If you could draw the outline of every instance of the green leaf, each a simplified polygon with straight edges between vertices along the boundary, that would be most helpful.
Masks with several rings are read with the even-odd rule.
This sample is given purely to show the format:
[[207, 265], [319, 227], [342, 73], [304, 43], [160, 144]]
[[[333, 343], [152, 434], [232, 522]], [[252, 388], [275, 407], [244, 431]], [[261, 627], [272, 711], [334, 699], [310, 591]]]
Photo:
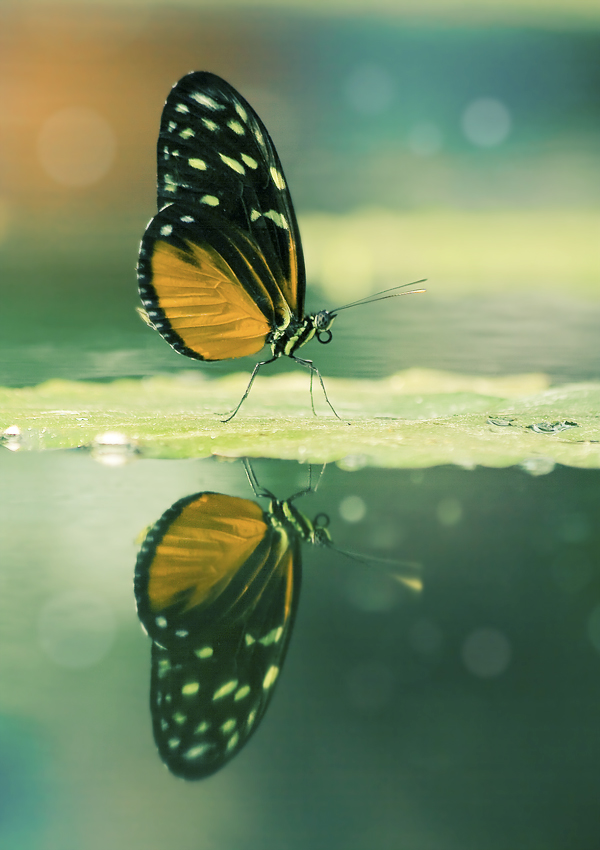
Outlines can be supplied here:
[[318, 386], [314, 393], [319, 416], [312, 415], [307, 376], [292, 374], [257, 378], [251, 394], [238, 415], [230, 423], [223, 423], [215, 410], [227, 414], [239, 400], [247, 384], [248, 374], [236, 374], [217, 380], [205, 380], [188, 372], [174, 376], [100, 383], [53, 380], [32, 388], [0, 388], [0, 431], [4, 445], [11, 450], [33, 450], [88, 448], [107, 463], [116, 463], [139, 455], [157, 458], [198, 458], [212, 455], [281, 458], [309, 462], [336, 462], [348, 469], [367, 465], [414, 468], [446, 464], [499, 467], [520, 464], [535, 475], [550, 471], [556, 463], [587, 468], [600, 468], [600, 382], [551, 387], [543, 374], [487, 378], [411, 369], [379, 381], [327, 379], [327, 392], [341, 419], [336, 419], [326, 405]]

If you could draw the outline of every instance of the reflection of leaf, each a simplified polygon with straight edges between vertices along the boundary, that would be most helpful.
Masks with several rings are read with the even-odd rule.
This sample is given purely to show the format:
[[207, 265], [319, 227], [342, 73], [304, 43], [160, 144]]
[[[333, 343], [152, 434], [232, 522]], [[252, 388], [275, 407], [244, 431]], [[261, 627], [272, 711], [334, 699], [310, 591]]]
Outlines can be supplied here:
[[[343, 421], [334, 420], [316, 389], [314, 402], [321, 415], [311, 414], [307, 375], [291, 373], [258, 379], [245, 409], [231, 422], [223, 425], [215, 411], [225, 412], [235, 406], [248, 381], [245, 373], [213, 381], [190, 377], [189, 371], [180, 376], [102, 383], [51, 381], [36, 387], [15, 389], [0, 388], [0, 433], [12, 426], [12, 434], [4, 441], [13, 449], [71, 448], [90, 445], [101, 432], [120, 432], [145, 455], [154, 457], [259, 456], [319, 462], [339, 461], [346, 469], [369, 465], [412, 468], [451, 463], [469, 468], [478, 465], [502, 467], [543, 458], [548, 469], [555, 463], [592, 468], [600, 468], [600, 383], [575, 384], [548, 388], [545, 376], [532, 375], [492, 378], [473, 377], [412, 369], [380, 381], [325, 379], [328, 393]], [[530, 430], [533, 424], [550, 423], [550, 431]], [[510, 427], [500, 427], [500, 422], [510, 422]]]

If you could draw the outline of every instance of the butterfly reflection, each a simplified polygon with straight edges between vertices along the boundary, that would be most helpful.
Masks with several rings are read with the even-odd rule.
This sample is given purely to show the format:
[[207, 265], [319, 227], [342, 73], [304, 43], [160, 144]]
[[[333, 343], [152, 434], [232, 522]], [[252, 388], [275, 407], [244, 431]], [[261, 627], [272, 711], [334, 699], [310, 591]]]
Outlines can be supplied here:
[[301, 541], [327, 545], [330, 541], [325, 521], [312, 523], [292, 502], [306, 490], [280, 502], [269, 491], [255, 489], [256, 495], [269, 498], [265, 510], [256, 501], [206, 491], [176, 501], [150, 529], [139, 553], [135, 570], [135, 595], [139, 619], [152, 640], [150, 704], [154, 737], [162, 760], [173, 774], [188, 779], [201, 779], [220, 769], [244, 746], [259, 724], [269, 704], [286, 655], [298, 602], [301, 579]]

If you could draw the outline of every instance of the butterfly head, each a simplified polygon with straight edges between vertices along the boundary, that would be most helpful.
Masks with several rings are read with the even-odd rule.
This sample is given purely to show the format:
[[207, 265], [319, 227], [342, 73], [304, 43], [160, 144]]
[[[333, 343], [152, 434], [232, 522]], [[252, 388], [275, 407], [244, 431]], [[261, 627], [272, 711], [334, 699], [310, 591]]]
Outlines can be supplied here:
[[330, 342], [332, 338], [332, 333], [330, 329], [337, 314], [334, 312], [323, 310], [312, 316], [312, 323], [315, 331], [315, 335], [319, 342], [323, 344], [326, 344]]

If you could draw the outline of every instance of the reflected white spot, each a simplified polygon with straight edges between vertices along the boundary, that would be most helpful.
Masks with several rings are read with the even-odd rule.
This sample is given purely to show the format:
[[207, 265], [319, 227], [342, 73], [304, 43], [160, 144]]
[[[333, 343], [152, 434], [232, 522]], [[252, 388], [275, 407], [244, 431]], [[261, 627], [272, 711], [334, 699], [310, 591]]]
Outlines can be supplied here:
[[189, 682], [184, 685], [181, 689], [182, 695], [186, 696], [190, 696], [194, 695], [199, 692], [200, 687], [199, 682], [195, 681], [196, 682]]
[[42, 649], [56, 664], [69, 668], [82, 668], [94, 665], [107, 655], [114, 641], [116, 632], [116, 623], [113, 609], [103, 598], [84, 590], [72, 590], [54, 596], [43, 606], [39, 619], [39, 636]]
[[158, 628], [166, 628], [167, 624], [167, 619], [163, 616], [158, 616], [155, 618], [155, 622]]
[[440, 501], [437, 507], [436, 511], [438, 519], [441, 525], [448, 527], [454, 526], [462, 519], [463, 511], [462, 506], [458, 499], [450, 497]]
[[244, 685], [237, 691], [234, 697], [234, 701], [239, 701], [245, 698], [249, 694], [251, 689], [249, 685]]
[[238, 680], [230, 680], [215, 691], [213, 695], [213, 701], [218, 700], [230, 694], [236, 689], [238, 684]]
[[188, 760], [196, 760], [202, 756], [210, 749], [212, 745], [206, 743], [194, 746], [190, 748], [184, 753], [184, 757]]
[[180, 629], [175, 632], [176, 636], [182, 638], [187, 637], [189, 633], [188, 631], [184, 629]]
[[390, 75], [383, 67], [377, 64], [364, 64], [355, 68], [349, 76], [344, 87], [345, 100], [358, 112], [367, 115], [374, 115], [385, 111], [390, 105], [394, 96], [394, 84]]
[[257, 714], [258, 709], [253, 707], [252, 711], [249, 712], [246, 723], [246, 726], [248, 730], [251, 728], [255, 721]]
[[480, 98], [471, 102], [464, 111], [461, 120], [462, 129], [467, 139], [473, 144], [480, 147], [494, 147], [505, 141], [511, 131], [511, 117], [508, 108], [499, 100], [492, 98]]
[[278, 627], [273, 629], [269, 633], [259, 640], [260, 643], [265, 646], [268, 646], [279, 641], [283, 633], [283, 627]]
[[181, 742], [179, 738], [172, 738], [168, 740], [168, 745], [170, 749], [176, 749], [179, 745]]
[[223, 734], [228, 735], [234, 730], [237, 724], [237, 720], [234, 718], [230, 718], [222, 724], [220, 728]]
[[44, 124], [38, 138], [37, 147], [39, 159], [46, 173], [59, 184], [76, 188], [88, 186], [95, 183], [107, 174], [114, 161], [116, 150], [116, 139], [112, 127], [103, 117], [93, 110], [85, 107], [69, 107], [53, 114]]
[[511, 658], [511, 649], [509, 641], [503, 633], [493, 628], [481, 628], [471, 632], [464, 642], [462, 649], [462, 658], [466, 668], [471, 673], [482, 678], [491, 678], [502, 674], [509, 665]]
[[205, 659], [210, 658], [213, 654], [213, 649], [210, 645], [206, 645], [199, 648], [194, 651], [194, 654], [199, 658]]
[[204, 734], [210, 728], [210, 724], [206, 721], [202, 721], [196, 728], [194, 732], [194, 734], [199, 735]]
[[263, 683], [263, 689], [267, 690], [274, 684], [278, 676], [279, 672], [279, 668], [273, 664], [268, 670], [264, 678]]
[[173, 719], [178, 725], [182, 725], [186, 722], [187, 718], [187, 716], [179, 712], [177, 712], [173, 714]]
[[442, 134], [438, 126], [431, 122], [422, 122], [413, 126], [409, 132], [408, 137], [408, 145], [411, 152], [418, 156], [426, 157], [431, 156], [439, 152], [443, 145], [443, 139]]
[[349, 523], [355, 523], [360, 521], [365, 517], [367, 510], [364, 500], [359, 495], [348, 495], [340, 502], [339, 509], [339, 513], [342, 519]]
[[225, 749], [229, 752], [235, 748], [239, 741], [239, 733], [235, 732], [228, 741]]

